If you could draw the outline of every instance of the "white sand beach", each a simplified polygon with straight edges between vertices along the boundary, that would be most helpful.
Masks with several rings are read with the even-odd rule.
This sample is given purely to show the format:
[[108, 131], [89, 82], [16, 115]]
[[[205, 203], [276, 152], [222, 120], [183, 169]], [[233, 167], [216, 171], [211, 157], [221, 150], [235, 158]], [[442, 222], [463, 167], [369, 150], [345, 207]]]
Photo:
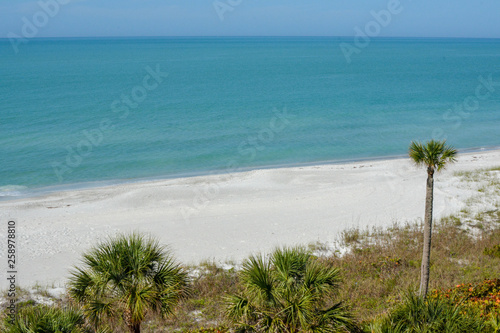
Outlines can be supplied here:
[[[231, 174], [153, 181], [55, 193], [40, 197], [0, 202], [0, 220], [16, 219], [17, 224], [18, 278], [20, 286], [30, 286], [37, 282], [42, 285], [63, 285], [70, 268], [79, 262], [82, 253], [102, 239], [120, 232], [138, 231], [150, 233], [172, 249], [177, 258], [185, 264], [194, 264], [205, 259], [213, 259], [217, 261], [240, 260], [251, 253], [261, 251], [266, 252], [279, 245], [308, 244], [312, 242], [334, 242], [341, 231], [351, 227], [388, 226], [397, 221], [403, 222], [423, 218], [426, 173], [424, 168], [417, 168], [407, 158], [399, 159], [260, 170]], [[459, 155], [458, 162], [436, 176], [434, 209], [436, 217], [458, 212], [472, 192], [460, 184], [453, 172], [500, 166], [500, 149]], [[0, 260], [6, 264], [6, 227], [0, 230]], [[2, 278], [0, 288], [6, 288], [6, 279]]]

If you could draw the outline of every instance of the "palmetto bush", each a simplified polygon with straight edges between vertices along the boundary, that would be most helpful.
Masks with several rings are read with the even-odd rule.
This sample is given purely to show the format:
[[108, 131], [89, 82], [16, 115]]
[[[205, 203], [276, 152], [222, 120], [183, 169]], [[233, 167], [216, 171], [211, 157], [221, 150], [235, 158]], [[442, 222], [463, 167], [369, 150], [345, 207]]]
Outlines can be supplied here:
[[[95, 331], [86, 325], [86, 321], [81, 310], [73, 308], [65, 308], [51, 307], [43, 305], [25, 306], [19, 309], [12, 324], [10, 318], [5, 320], [4, 331], [11, 333], [91, 333]], [[100, 331], [105, 333], [105, 330]]]
[[186, 272], [175, 261], [168, 251], [153, 238], [134, 233], [130, 235], [122, 235], [104, 242], [84, 254], [82, 266], [75, 268], [70, 278], [69, 289], [70, 296], [78, 303], [82, 305], [86, 316], [97, 328], [105, 318], [111, 323], [113, 318], [121, 318], [131, 332], [140, 332], [141, 323], [148, 313], [156, 313], [162, 316], [171, 314], [178, 301], [185, 296], [188, 280]]
[[388, 316], [380, 320], [372, 326], [372, 333], [460, 333], [483, 332], [493, 332], [487, 322], [485, 318], [479, 316], [479, 314], [459, 304], [453, 304], [445, 300], [437, 298], [425, 298], [418, 296], [409, 291], [404, 297], [403, 302], [390, 312]]
[[321, 262], [302, 248], [284, 248], [275, 250], [268, 260], [262, 256], [252, 256], [246, 260], [239, 276], [243, 287], [240, 294], [228, 297], [227, 315], [236, 324], [238, 332], [358, 332], [358, 327], [346, 307], [339, 302], [332, 302], [340, 282], [339, 270]]

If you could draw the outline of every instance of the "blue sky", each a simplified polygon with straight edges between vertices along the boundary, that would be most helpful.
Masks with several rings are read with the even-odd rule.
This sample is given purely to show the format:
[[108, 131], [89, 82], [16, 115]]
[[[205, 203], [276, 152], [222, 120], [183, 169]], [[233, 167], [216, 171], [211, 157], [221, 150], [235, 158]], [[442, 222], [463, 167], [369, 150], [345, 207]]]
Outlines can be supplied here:
[[[363, 30], [374, 18], [371, 13], [386, 10], [390, 4], [395, 5], [398, 0], [196, 0], [42, 0], [38, 1], [18, 0], [0, 0], [0, 38], [5, 38], [9, 33], [21, 36], [26, 25], [38, 23], [33, 37], [112, 36], [250, 36], [274, 35], [309, 36], [354, 36], [356, 26]], [[399, 0], [399, 13], [391, 14], [387, 26], [381, 26], [377, 36], [445, 37], [471, 37], [500, 38], [500, 0]], [[44, 12], [40, 3], [53, 3], [46, 6], [51, 13]]]

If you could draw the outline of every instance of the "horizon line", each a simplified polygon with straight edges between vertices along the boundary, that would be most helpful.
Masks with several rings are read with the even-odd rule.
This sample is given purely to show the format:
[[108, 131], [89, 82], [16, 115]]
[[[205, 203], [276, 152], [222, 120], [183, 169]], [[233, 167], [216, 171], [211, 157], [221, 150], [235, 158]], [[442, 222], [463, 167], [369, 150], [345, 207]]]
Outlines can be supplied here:
[[[84, 38], [103, 39], [120, 38], [124, 39], [141, 38], [287, 38], [332, 38], [353, 39], [357, 36], [333, 35], [146, 35], [142, 36], [58, 36], [36, 37], [30, 38], [31, 40], [40, 39], [86, 39]], [[500, 39], [500, 37], [458, 37], [436, 36], [378, 36], [369, 38], [374, 39], [403, 39], [401, 38], [410, 39]], [[0, 40], [9, 40], [12, 38], [6, 37], [0, 37]]]

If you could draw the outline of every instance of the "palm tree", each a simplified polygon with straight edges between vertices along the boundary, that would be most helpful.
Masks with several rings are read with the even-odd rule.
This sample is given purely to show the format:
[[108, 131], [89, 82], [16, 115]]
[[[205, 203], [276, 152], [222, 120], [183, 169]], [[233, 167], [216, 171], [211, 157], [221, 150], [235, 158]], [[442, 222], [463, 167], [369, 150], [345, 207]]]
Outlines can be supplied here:
[[83, 255], [83, 267], [76, 267], [71, 273], [69, 288], [69, 293], [72, 298], [82, 305], [87, 317], [97, 328], [104, 318], [111, 318], [121, 314], [129, 330], [134, 333], [140, 332], [141, 323], [148, 312], [158, 313], [163, 316], [171, 314], [174, 307], [180, 299], [186, 295], [187, 275], [165, 248], [152, 238], [135, 233], [130, 235], [121, 235], [101, 243]]
[[355, 323], [352, 316], [341, 303], [329, 304], [327, 301], [332, 299], [340, 283], [339, 270], [322, 263], [302, 248], [284, 248], [275, 250], [267, 261], [263, 256], [251, 256], [244, 264], [239, 276], [243, 286], [241, 295], [229, 295], [227, 313], [228, 317], [237, 324], [238, 332], [251, 332], [255, 331], [272, 332], [341, 332], [358, 331], [358, 327]]
[[409, 149], [409, 155], [412, 161], [418, 166], [425, 166], [427, 170], [426, 196], [425, 209], [424, 234], [424, 241], [421, 271], [421, 279], [419, 295], [423, 297], [427, 295], [429, 280], [430, 254], [432, 230], [433, 200], [434, 172], [444, 169], [448, 163], [452, 163], [456, 161], [457, 150], [450, 146], [446, 146], [446, 141], [439, 141], [431, 140], [424, 145], [419, 142], [411, 142]]

